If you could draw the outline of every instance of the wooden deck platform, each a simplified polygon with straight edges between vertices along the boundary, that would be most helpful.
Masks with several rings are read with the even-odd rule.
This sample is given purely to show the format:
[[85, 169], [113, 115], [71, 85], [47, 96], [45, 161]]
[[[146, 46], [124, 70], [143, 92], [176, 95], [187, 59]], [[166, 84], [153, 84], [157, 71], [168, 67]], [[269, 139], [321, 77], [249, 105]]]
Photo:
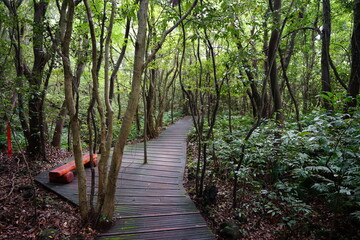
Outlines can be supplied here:
[[[170, 239], [174, 240], [181, 239], [215, 239], [203, 218], [192, 201], [187, 195], [182, 185], [186, 158], [186, 136], [192, 124], [189, 117], [185, 117], [169, 127], [156, 139], [148, 142], [148, 164], [143, 164], [143, 144], [136, 144], [127, 146], [124, 153], [123, 162], [117, 182], [116, 201], [116, 222], [109, 231], [98, 235], [97, 239], [132, 239], [136, 240], [155, 239]], [[48, 171], [36, 176], [36, 181], [58, 194], [72, 202], [78, 205], [77, 177], [71, 184], [50, 183], [48, 179]], [[90, 186], [90, 172], [88, 168], [87, 177]]]

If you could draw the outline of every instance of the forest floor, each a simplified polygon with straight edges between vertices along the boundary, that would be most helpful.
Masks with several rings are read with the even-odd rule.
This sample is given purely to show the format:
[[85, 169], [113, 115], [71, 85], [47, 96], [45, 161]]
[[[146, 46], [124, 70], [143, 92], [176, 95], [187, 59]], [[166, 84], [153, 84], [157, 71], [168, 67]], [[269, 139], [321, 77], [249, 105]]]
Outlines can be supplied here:
[[25, 160], [21, 154], [15, 154], [12, 158], [7, 157], [5, 153], [0, 153], [0, 239], [93, 239], [97, 232], [91, 228], [90, 225], [82, 223], [77, 207], [39, 185], [34, 182], [34, 177], [41, 172], [51, 168], [71, 157], [71, 153], [66, 151], [55, 149], [48, 147], [47, 152], [47, 162], [40, 162]]
[[[312, 210], [311, 214], [307, 214], [298, 212], [295, 214], [290, 203], [285, 203], [278, 201], [272, 201], [264, 197], [248, 183], [239, 184], [238, 189], [241, 193], [237, 200], [237, 208], [235, 212], [232, 207], [233, 201], [233, 181], [229, 177], [229, 173], [224, 173], [205, 177], [204, 184], [204, 189], [208, 186], [215, 186], [217, 194], [215, 199], [209, 201], [205, 195], [209, 194], [211, 199], [211, 193], [204, 191], [204, 196], [200, 198], [196, 198], [195, 179], [195, 162], [197, 159], [197, 151], [196, 144], [190, 142], [188, 145], [188, 162], [185, 173], [185, 181], [184, 186], [199, 210], [218, 239], [223, 240], [218, 231], [222, 228], [221, 224], [229, 221], [235, 223], [238, 227], [238, 235], [234, 238], [229, 237], [224, 239], [269, 240], [280, 240], [291, 239], [296, 240], [300, 239], [305, 240], [326, 239], [360, 239], [360, 230], [355, 222], [348, 215], [340, 213], [334, 214], [324, 199], [308, 195], [307, 204], [311, 206]], [[217, 172], [211, 164], [208, 167], [208, 172]]]

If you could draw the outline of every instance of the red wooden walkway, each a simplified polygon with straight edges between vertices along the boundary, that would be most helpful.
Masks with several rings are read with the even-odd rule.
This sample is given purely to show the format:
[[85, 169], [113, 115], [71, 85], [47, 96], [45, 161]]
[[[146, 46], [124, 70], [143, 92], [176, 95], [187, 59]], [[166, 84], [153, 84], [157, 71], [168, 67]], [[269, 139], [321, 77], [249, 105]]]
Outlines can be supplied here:
[[[186, 157], [186, 136], [192, 124], [188, 116], [172, 125], [156, 139], [148, 142], [148, 164], [143, 164], [143, 144], [135, 144], [126, 147], [120, 174], [118, 179], [116, 197], [116, 222], [108, 232], [98, 235], [98, 239], [132, 239], [136, 240], [151, 239], [215, 239], [202, 217], [182, 186]], [[78, 203], [77, 178], [70, 184], [49, 183], [47, 171], [35, 177], [38, 182], [76, 204]], [[90, 172], [86, 175], [90, 180]]]

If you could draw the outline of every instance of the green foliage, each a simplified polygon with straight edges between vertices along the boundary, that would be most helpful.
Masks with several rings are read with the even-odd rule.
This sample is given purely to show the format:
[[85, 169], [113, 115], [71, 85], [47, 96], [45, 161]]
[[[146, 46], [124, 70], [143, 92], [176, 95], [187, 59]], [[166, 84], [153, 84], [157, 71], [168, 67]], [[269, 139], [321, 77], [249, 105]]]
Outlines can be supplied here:
[[[359, 219], [360, 193], [360, 150], [359, 146], [360, 128], [360, 116], [359, 111], [350, 118], [347, 114], [335, 113], [331, 115], [317, 111], [305, 116], [302, 122], [304, 129], [301, 133], [296, 129], [296, 123], [289, 123], [281, 132], [282, 136], [279, 140], [276, 136], [276, 123], [267, 120], [256, 130], [246, 144], [246, 148], [244, 161], [239, 171], [233, 172], [241, 155], [241, 148], [244, 144], [243, 140], [252, 119], [245, 117], [233, 117], [233, 133], [229, 135], [227, 116], [221, 116], [216, 125], [214, 146], [220, 165], [219, 175], [226, 174], [231, 180], [236, 173], [239, 183], [245, 183], [258, 193], [266, 201], [260, 204], [262, 213], [282, 219], [281, 225], [291, 227], [309, 214], [314, 214], [312, 209], [306, 202], [310, 201], [312, 197], [318, 197], [326, 199], [332, 211], [347, 213], [352, 216]], [[339, 100], [333, 100], [335, 104]]]
[[[171, 112], [169, 111], [167, 112], [165, 112], [163, 118], [163, 123], [165, 126], [171, 124], [172, 119], [171, 118]], [[175, 121], [183, 116], [182, 112], [180, 111], [174, 111], [173, 113], [174, 121]]]
[[4, 149], [6, 147], [7, 143], [7, 139], [5, 134], [1, 134], [3, 135], [0, 135], [0, 149]]
[[[131, 130], [127, 140], [130, 141], [132, 141], [140, 139], [143, 137], [143, 133], [141, 130], [140, 132], [138, 131], [137, 130], [135, 125], [133, 124], [131, 128]], [[116, 139], [115, 136], [114, 139]]]
[[330, 103], [333, 107], [335, 112], [342, 112], [344, 108], [347, 103], [351, 102], [351, 97], [346, 93], [338, 93], [326, 92], [318, 96], [322, 98], [323, 99], [329, 101]]
[[346, 115], [340, 114], [329, 115], [323, 114], [312, 119], [300, 137], [305, 144], [303, 146], [303, 153], [297, 157], [298, 166], [292, 170], [293, 178], [300, 183], [299, 187], [307, 187], [307, 191], [314, 191], [326, 198], [335, 211], [356, 211], [360, 203], [360, 195], [358, 186], [360, 182], [360, 155], [358, 139], [360, 135], [360, 119], [358, 114], [354, 115], [353, 118], [348, 118]]

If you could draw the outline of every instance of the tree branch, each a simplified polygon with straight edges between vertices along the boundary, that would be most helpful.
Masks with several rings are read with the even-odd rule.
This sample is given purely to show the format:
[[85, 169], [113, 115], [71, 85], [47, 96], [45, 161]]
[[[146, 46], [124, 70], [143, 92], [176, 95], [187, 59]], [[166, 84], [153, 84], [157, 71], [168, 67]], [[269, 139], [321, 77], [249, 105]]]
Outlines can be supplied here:
[[195, 7], [197, 4], [198, 0], [194, 0], [194, 1], [191, 6], [187, 11], [173, 26], [163, 33], [161, 40], [158, 43], [154, 49], [154, 50], [147, 58], [143, 66], [143, 69], [145, 69], [150, 62], [154, 59], [156, 54], [160, 49], [165, 41], [168, 34], [169, 34], [177, 27], [182, 23]]

